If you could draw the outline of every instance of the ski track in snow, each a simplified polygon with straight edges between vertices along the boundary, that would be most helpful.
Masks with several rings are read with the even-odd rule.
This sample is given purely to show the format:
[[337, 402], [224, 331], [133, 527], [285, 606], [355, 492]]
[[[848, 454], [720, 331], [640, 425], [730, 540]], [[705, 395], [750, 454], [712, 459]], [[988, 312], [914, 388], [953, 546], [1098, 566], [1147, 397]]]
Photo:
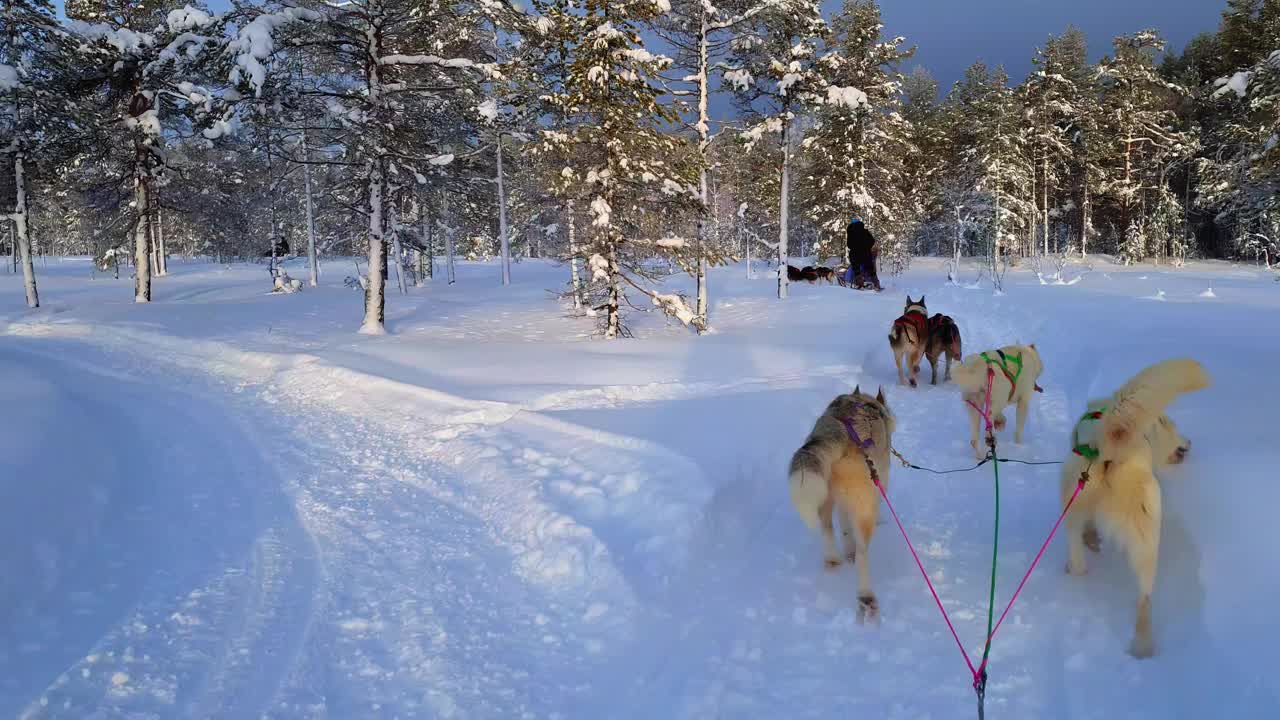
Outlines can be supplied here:
[[[378, 358], [293, 329], [180, 336], [160, 324], [84, 322], [69, 308], [9, 323], [0, 360], [82, 380], [64, 392], [97, 427], [120, 425], [114, 442], [85, 433], [88, 448], [118, 467], [102, 476], [126, 489], [128, 457], [117, 446], [141, 435], [155, 469], [157, 497], [113, 504], [116, 487], [77, 506], [83, 539], [65, 550], [92, 559], [91, 543], [122, 548], [95, 592], [96, 574], [61, 568], [37, 540], [18, 567], [44, 568], [46, 592], [64, 605], [38, 614], [47, 622], [16, 631], [0, 661], [0, 711], [14, 705], [18, 717], [466, 717], [764, 718], [869, 711], [888, 718], [955, 717], [973, 712], [968, 673], [886, 510], [869, 552], [884, 621], [871, 627], [854, 623], [854, 568], [823, 572], [818, 539], [799, 523], [785, 498], [783, 467], [832, 393], [883, 384], [899, 421], [895, 446], [915, 463], [943, 469], [971, 465], [966, 422], [955, 391], [945, 386], [898, 389], [883, 337], [906, 292], [928, 291], [929, 310], [957, 317], [967, 354], [1015, 342], [1037, 342], [1047, 364], [1022, 447], [1012, 444], [1013, 408], [999, 449], [1006, 457], [1058, 461], [1079, 407], [1154, 359], [1139, 342], [1098, 335], [1075, 285], [1043, 289], [1064, 295], [1061, 315], [1012, 298], [951, 286], [929, 280], [876, 296], [799, 286], [784, 315], [773, 301], [729, 295], [715, 307], [720, 334], [694, 341], [683, 373], [632, 367], [637, 383], [547, 382], [494, 401], [422, 386], [394, 353]], [[1067, 578], [1056, 539], [993, 644], [987, 707], [992, 717], [1195, 717], [1212, 710], [1275, 707], [1280, 691], [1235, 657], [1207, 603], [1193, 523], [1178, 510], [1197, 490], [1170, 489], [1155, 618], [1162, 655], [1140, 664], [1124, 655], [1132, 614], [1132, 579], [1120, 558], [1106, 546], [1086, 578]], [[972, 658], [981, 655], [991, 538], [991, 472], [932, 476], [895, 465], [888, 473], [890, 494]], [[1057, 516], [1057, 467], [1002, 466], [998, 613]], [[470, 310], [447, 288], [430, 320], [402, 313], [399, 331], [431, 338], [526, 340], [573, 334], [545, 303], [483, 299], [499, 309]], [[245, 296], [217, 270], [204, 280], [174, 277], [173, 310]], [[141, 430], [117, 404], [155, 390], [137, 379], [162, 376], [167, 387]], [[852, 314], [789, 325], [784, 318], [807, 318], [835, 296]], [[1171, 473], [1175, 483], [1201, 484], [1206, 467], [1194, 460]], [[1236, 672], [1214, 675], [1214, 694], [1194, 682], [1208, 665]], [[182, 438], [201, 437], [198, 466], [182, 453]], [[1222, 352], [1247, 352], [1247, 344], [1223, 330]], [[647, 329], [660, 347], [679, 332], [656, 325]], [[36, 657], [59, 672], [42, 678], [24, 657]], [[94, 401], [94, 388], [113, 387], [110, 400]], [[484, 369], [443, 368], [460, 379]], [[1188, 295], [1162, 279], [1175, 303]], [[209, 558], [184, 568], [175, 557]]]

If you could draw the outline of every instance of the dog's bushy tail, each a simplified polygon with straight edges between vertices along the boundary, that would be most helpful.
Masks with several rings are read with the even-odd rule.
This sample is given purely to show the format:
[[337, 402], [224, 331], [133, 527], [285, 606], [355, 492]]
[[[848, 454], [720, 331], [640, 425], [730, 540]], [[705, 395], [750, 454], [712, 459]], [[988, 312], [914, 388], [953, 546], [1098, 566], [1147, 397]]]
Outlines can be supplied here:
[[895, 322], [892, 327], [888, 337], [891, 347], [896, 348], [900, 347], [906, 341], [904, 325]]
[[794, 453], [790, 464], [789, 477], [790, 494], [793, 504], [803, 520], [812, 530], [817, 531], [820, 525], [819, 508], [827, 501], [829, 492], [829, 481], [832, 466], [843, 452], [843, 444], [836, 439], [811, 438]]
[[1099, 450], [1103, 459], [1119, 457], [1131, 452], [1147, 431], [1163, 414], [1168, 405], [1180, 395], [1208, 387], [1212, 381], [1203, 366], [1195, 360], [1183, 358], [1167, 360], [1148, 367], [1129, 380], [1115, 395], [1115, 401], [1102, 415], [1099, 437]]

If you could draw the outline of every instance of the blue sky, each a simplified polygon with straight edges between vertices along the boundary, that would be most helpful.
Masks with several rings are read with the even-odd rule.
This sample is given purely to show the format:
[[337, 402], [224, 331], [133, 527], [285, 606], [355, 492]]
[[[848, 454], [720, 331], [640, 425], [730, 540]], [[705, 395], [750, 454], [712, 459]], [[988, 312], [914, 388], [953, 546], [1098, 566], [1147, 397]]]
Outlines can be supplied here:
[[[881, 0], [886, 33], [906, 36], [908, 44], [918, 45], [917, 55], [911, 62], [929, 68], [945, 89], [962, 76], [964, 69], [978, 58], [990, 65], [1004, 65], [1013, 81], [1020, 81], [1030, 70], [1034, 48], [1043, 43], [1048, 34], [1057, 34], [1073, 23], [1087, 34], [1092, 60], [1109, 52], [1113, 36], [1151, 27], [1163, 32], [1171, 47], [1180, 50], [1195, 34], [1216, 29], [1227, 0]], [[829, 11], [837, 11], [842, 2], [827, 0], [823, 6]]]
[[[1196, 33], [1216, 29], [1226, 0], [880, 0], [887, 34], [906, 36], [908, 45], [916, 45], [919, 50], [908, 66], [918, 64], [928, 68], [939, 81], [944, 93], [972, 62], [981, 59], [991, 65], [1004, 65], [1014, 83], [1021, 80], [1030, 70], [1034, 50], [1050, 33], [1058, 34], [1071, 23], [1081, 28], [1089, 38], [1091, 58], [1095, 60], [1109, 51], [1112, 36], [1152, 27], [1162, 31], [1172, 47], [1180, 50]], [[825, 0], [824, 6], [829, 14], [838, 11], [843, 0]], [[227, 0], [208, 0], [214, 10], [227, 7]]]

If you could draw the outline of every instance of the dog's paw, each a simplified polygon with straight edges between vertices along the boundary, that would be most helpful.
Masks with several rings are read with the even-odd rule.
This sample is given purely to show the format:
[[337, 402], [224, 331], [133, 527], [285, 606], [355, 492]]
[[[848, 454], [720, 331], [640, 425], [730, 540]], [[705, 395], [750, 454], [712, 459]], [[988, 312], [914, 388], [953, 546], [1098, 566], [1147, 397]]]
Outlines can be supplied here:
[[838, 557], [826, 557], [824, 560], [824, 566], [826, 570], [831, 571], [839, 568], [843, 561]]
[[1097, 529], [1092, 527], [1085, 530], [1082, 534], [1082, 539], [1085, 546], [1094, 553], [1099, 553], [1101, 548], [1101, 539]]
[[1002, 415], [997, 415], [994, 419], [994, 429], [998, 431], [1003, 431], [1005, 428], [1007, 423], [1006, 418]]
[[857, 623], [861, 624], [867, 622], [878, 623], [879, 619], [879, 611], [877, 599], [874, 595], [863, 595], [858, 597]]
[[909, 385], [913, 388], [919, 387], [918, 386], [917, 379], [913, 378], [909, 380]]
[[1128, 651], [1134, 658], [1143, 659], [1153, 657], [1155, 653], [1154, 643], [1152, 638], [1148, 637], [1135, 637], [1131, 643]]

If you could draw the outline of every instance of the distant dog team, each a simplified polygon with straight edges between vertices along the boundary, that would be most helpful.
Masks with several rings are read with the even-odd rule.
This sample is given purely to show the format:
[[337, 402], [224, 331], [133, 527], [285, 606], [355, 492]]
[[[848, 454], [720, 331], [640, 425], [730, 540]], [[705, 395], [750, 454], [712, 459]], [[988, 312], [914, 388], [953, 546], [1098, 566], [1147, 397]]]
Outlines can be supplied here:
[[[1069, 574], [1080, 575], [1086, 571], [1085, 550], [1099, 551], [1101, 537], [1115, 542], [1125, 553], [1138, 584], [1136, 619], [1130, 654], [1140, 658], [1154, 654], [1151, 608], [1161, 528], [1161, 495], [1156, 470], [1183, 461], [1191, 445], [1163, 412], [1177, 396], [1207, 387], [1211, 381], [1203, 367], [1192, 359], [1159, 362], [1137, 374], [1108, 398], [1093, 400], [1072, 432], [1071, 448], [1061, 474], [1061, 497], [1065, 509], [1083, 474], [1087, 479], [1065, 517]], [[857, 389], [832, 399], [790, 461], [789, 478], [791, 501], [806, 524], [822, 535], [825, 566], [834, 570], [845, 558], [856, 565], [859, 621], [877, 618], [880, 610], [870, 579], [868, 548], [878, 519], [879, 497], [872, 474], [887, 488], [894, 417], [882, 389], [873, 398]], [[924, 295], [918, 301], [907, 296], [902, 315], [893, 321], [888, 338], [900, 385], [918, 387], [919, 360], [927, 356], [931, 367], [931, 384], [938, 384], [937, 362], [945, 356], [944, 380], [958, 385], [969, 422], [971, 447], [978, 458], [989, 457], [994, 444], [988, 445], [985, 430], [1003, 431], [1007, 425], [1005, 410], [1016, 407], [1015, 443], [1021, 444], [1031, 403], [1045, 366], [1035, 343], [1008, 345], [964, 357], [959, 324], [944, 314], [929, 316]], [[836, 545], [833, 516], [838, 511], [843, 540], [843, 555]]]

